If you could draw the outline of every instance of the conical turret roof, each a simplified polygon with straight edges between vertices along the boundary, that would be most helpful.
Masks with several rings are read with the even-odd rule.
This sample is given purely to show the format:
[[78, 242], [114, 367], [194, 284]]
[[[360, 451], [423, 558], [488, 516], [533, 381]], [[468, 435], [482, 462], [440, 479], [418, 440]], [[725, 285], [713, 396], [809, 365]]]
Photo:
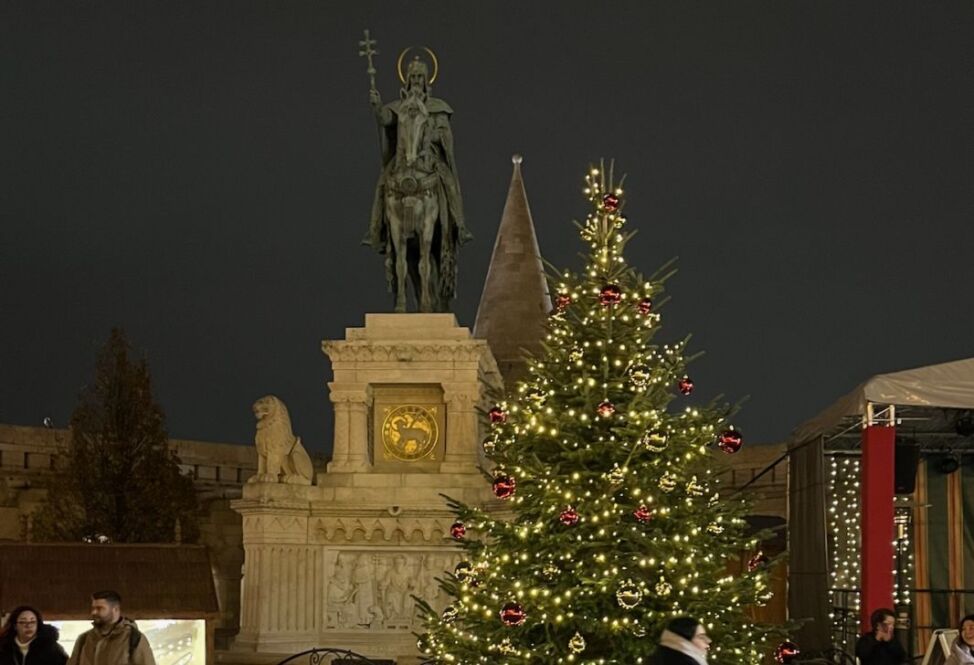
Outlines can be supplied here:
[[509, 390], [526, 371], [524, 356], [525, 349], [535, 355], [540, 351], [545, 319], [552, 308], [534, 226], [521, 173], [521, 155], [514, 155], [512, 177], [474, 326], [474, 335], [488, 342]]

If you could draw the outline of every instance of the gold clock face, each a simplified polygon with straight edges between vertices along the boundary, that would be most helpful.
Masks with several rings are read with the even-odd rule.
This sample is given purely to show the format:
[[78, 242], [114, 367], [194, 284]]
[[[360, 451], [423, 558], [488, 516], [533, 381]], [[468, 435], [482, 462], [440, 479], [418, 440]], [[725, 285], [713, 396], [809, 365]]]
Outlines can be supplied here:
[[398, 460], [408, 462], [418, 461], [431, 456], [438, 440], [438, 428], [436, 418], [436, 406], [402, 405], [388, 409], [382, 424], [381, 432], [384, 448], [387, 455]]

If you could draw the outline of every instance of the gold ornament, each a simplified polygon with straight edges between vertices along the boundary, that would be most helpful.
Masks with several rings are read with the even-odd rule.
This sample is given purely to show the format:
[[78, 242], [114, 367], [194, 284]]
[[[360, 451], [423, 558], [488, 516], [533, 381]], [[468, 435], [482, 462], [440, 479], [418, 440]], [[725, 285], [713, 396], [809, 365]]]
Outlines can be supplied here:
[[665, 492], [671, 492], [677, 487], [677, 481], [674, 475], [666, 471], [659, 481], [659, 487]]
[[577, 630], [573, 637], [569, 640], [568, 647], [572, 653], [578, 654], [584, 651], [587, 645], [585, 639]]
[[704, 493], [704, 488], [701, 484], [697, 482], [697, 477], [693, 476], [686, 486], [686, 491], [688, 495], [693, 496], [702, 496]]
[[651, 378], [651, 370], [648, 365], [641, 364], [631, 366], [628, 371], [630, 380], [635, 387], [641, 388], [646, 386]]
[[661, 452], [666, 449], [668, 441], [668, 437], [666, 432], [662, 430], [655, 430], [646, 434], [641, 438], [640, 443], [646, 447], [650, 452]]
[[668, 596], [672, 591], [672, 587], [669, 583], [664, 580], [660, 580], [655, 586], [655, 590], [657, 595], [664, 597]]
[[635, 607], [641, 602], [643, 594], [637, 586], [631, 580], [627, 580], [616, 592], [616, 597], [619, 605], [625, 609], [631, 609]]
[[542, 407], [547, 399], [547, 394], [541, 387], [535, 387], [526, 391], [525, 395], [528, 401], [536, 408]]
[[606, 474], [606, 478], [611, 485], [619, 485], [624, 482], [625, 478], [625, 471], [623, 468], [616, 466], [611, 471]]

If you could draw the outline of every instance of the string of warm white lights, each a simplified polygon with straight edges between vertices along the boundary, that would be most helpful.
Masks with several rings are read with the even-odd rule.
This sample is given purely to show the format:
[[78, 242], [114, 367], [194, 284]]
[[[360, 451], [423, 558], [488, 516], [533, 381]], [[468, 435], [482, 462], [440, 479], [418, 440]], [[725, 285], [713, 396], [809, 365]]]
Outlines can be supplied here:
[[912, 510], [909, 504], [909, 497], [903, 496], [897, 496], [895, 517], [896, 531], [896, 539], [894, 543], [894, 605], [909, 605], [911, 601], [911, 590], [914, 586], [914, 559], [911, 534], [912, 526]]
[[[442, 586], [452, 601], [442, 613], [424, 605], [428, 630], [418, 646], [440, 663], [509, 663], [638, 664], [646, 661], [664, 624], [674, 615], [687, 614], [700, 618], [713, 638], [712, 663], [759, 663], [765, 655], [771, 628], [751, 622], [745, 609], [770, 600], [769, 559], [759, 551], [759, 538], [745, 535], [745, 501], [720, 496], [713, 448], [732, 454], [742, 447], [741, 433], [726, 424], [731, 410], [719, 404], [670, 404], [675, 399], [688, 399], [695, 386], [686, 372], [686, 342], [659, 344], [652, 341], [660, 325], [659, 306], [666, 274], [645, 279], [626, 265], [622, 252], [631, 235], [624, 232], [623, 189], [600, 167], [586, 176], [585, 194], [593, 207], [579, 231], [590, 252], [583, 274], [562, 273], [552, 280], [555, 307], [549, 318], [543, 356], [534, 359], [514, 398], [489, 410], [490, 431], [482, 446], [493, 466], [492, 491], [512, 514], [512, 519], [497, 519], [494, 513], [453, 500], [457, 521], [451, 530], [466, 556]], [[743, 550], [749, 561], [743, 574], [732, 574]]]
[[828, 491], [828, 518], [831, 540], [830, 597], [833, 643], [840, 644], [847, 635], [856, 633], [859, 621], [860, 597], [859, 592], [851, 591], [860, 588], [860, 458], [851, 456], [831, 455]]

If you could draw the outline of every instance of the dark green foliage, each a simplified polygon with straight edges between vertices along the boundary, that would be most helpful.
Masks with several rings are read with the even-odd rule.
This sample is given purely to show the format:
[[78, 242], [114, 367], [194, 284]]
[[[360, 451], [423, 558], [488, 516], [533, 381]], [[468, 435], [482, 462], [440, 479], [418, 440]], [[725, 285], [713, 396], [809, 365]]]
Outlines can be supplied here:
[[758, 663], [772, 649], [765, 641], [777, 629], [752, 623], [747, 608], [770, 599], [766, 564], [740, 574], [741, 562], [758, 553], [760, 537], [746, 534], [746, 502], [719, 492], [717, 439], [727, 428], [733, 408], [680, 395], [677, 388], [687, 369], [686, 341], [666, 345], [653, 340], [660, 327], [659, 309], [668, 267], [647, 280], [623, 261], [623, 250], [631, 235], [623, 231], [622, 190], [597, 168], [587, 178], [586, 194], [593, 208], [579, 232], [590, 250], [584, 272], [557, 274], [549, 282], [556, 307], [548, 322], [544, 353], [530, 362], [530, 372], [514, 398], [501, 406], [507, 421], [493, 423], [484, 447], [494, 476], [515, 479], [516, 493], [488, 511], [452, 500], [451, 505], [468, 532], [461, 544], [468, 569], [443, 581], [443, 589], [454, 600], [443, 616], [424, 605], [428, 632], [421, 637], [421, 647], [440, 663], [555, 663], [632, 665], [647, 662], [668, 619], [685, 613], [703, 621], [714, 640], [712, 663]]
[[150, 373], [145, 359], [135, 362], [130, 359], [130, 346], [122, 330], [114, 329], [97, 359], [94, 382], [83, 389], [71, 419], [71, 441], [59, 469], [64, 475], [51, 487], [47, 503], [34, 517], [33, 535], [37, 540], [109, 542], [174, 542], [178, 523], [182, 542], [193, 542], [198, 536], [197, 512], [198, 504], [191, 478], [181, 474], [178, 460], [169, 447], [163, 411], [153, 398]]

